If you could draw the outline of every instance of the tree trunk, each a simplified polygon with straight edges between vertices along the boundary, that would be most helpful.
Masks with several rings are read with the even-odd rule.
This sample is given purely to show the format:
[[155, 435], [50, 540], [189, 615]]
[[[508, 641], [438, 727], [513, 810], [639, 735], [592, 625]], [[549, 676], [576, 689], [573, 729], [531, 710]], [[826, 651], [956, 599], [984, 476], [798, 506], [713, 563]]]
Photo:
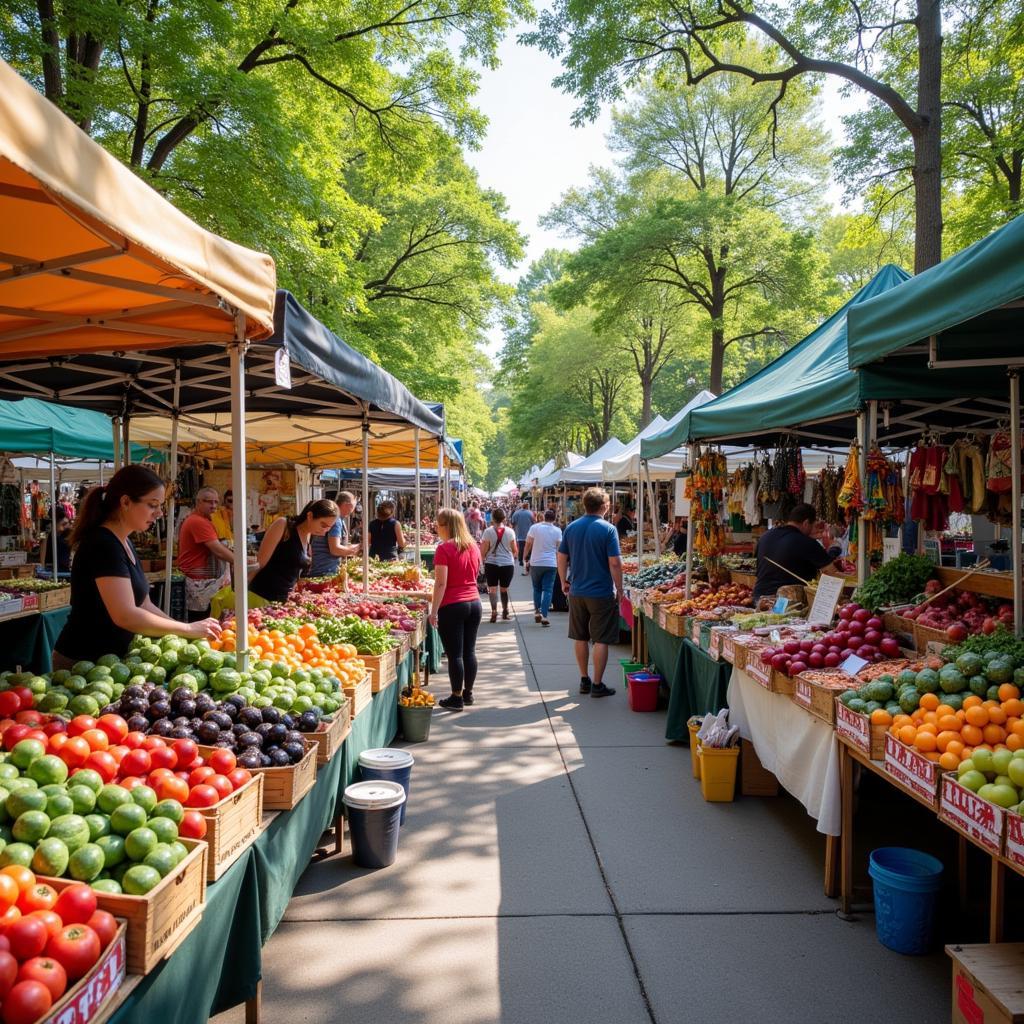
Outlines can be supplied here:
[[648, 366], [640, 376], [642, 391], [642, 409], [640, 418], [639, 429], [642, 430], [650, 423], [653, 417], [652, 410], [652, 388], [653, 384], [651, 370]]
[[942, 254], [941, 87], [941, 0], [918, 0], [918, 51], [919, 65], [917, 111], [923, 123], [913, 136], [915, 158], [914, 179], [915, 214], [915, 274], [941, 262]]
[[711, 335], [711, 352], [709, 390], [716, 395], [720, 395], [722, 391], [724, 360], [726, 346], [724, 317], [725, 313], [725, 288], [726, 270], [724, 266], [719, 266], [711, 273], [711, 301], [709, 309], [712, 324]]

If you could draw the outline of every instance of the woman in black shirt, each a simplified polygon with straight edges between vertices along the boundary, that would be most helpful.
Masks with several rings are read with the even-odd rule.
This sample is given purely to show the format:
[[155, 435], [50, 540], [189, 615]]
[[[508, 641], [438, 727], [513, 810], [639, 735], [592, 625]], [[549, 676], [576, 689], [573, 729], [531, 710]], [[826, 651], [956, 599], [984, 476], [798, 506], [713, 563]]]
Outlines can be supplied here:
[[220, 635], [221, 626], [214, 618], [186, 624], [172, 619], [155, 606], [149, 596], [149, 587], [129, 535], [147, 530], [163, 510], [164, 486], [159, 477], [144, 466], [130, 465], [116, 472], [107, 485], [93, 488], [86, 495], [70, 535], [70, 545], [75, 555], [71, 567], [71, 605], [69, 618], [54, 646], [53, 668], [69, 668], [79, 660], [94, 661], [107, 653], [124, 657], [135, 634], [158, 637], [173, 633], [184, 637], [212, 639]]
[[51, 528], [42, 546], [40, 562], [42, 568], [52, 573], [53, 569], [53, 548], [51, 548], [51, 540], [55, 547], [57, 558], [57, 573], [62, 574], [70, 573], [70, 557], [71, 553], [67, 538], [71, 527], [71, 523], [62, 505], [54, 503], [51, 512]]
[[385, 561], [396, 561], [400, 550], [406, 545], [401, 526], [395, 517], [395, 504], [386, 500], [377, 507], [377, 517], [369, 526], [369, 535], [370, 539], [369, 552], [370, 556]]
[[259, 567], [250, 579], [249, 588], [251, 592], [268, 601], [284, 601], [302, 573], [311, 565], [310, 536], [325, 536], [339, 517], [339, 509], [335, 502], [326, 498], [308, 503], [298, 515], [291, 519], [280, 517], [273, 522], [267, 531], [260, 546], [258, 557]]

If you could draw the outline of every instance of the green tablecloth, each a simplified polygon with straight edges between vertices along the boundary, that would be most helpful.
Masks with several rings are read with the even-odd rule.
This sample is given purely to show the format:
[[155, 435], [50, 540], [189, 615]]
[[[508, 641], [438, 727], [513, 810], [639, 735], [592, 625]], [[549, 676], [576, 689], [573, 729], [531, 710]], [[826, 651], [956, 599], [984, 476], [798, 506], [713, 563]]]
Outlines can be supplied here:
[[423, 664], [427, 665], [432, 674], [440, 671], [443, 653], [443, 644], [438, 630], [428, 624], [427, 631], [423, 648], [424, 654]]
[[665, 735], [668, 740], [688, 740], [686, 721], [692, 715], [718, 711], [726, 705], [726, 694], [731, 668], [727, 662], [717, 662], [687, 639], [670, 635], [645, 615], [644, 622], [650, 659], [669, 685], [670, 693]]
[[52, 665], [51, 656], [54, 644], [69, 616], [70, 605], [56, 609], [0, 623], [0, 649], [4, 652], [3, 667], [12, 669], [19, 665], [26, 671], [41, 673], [50, 672]]

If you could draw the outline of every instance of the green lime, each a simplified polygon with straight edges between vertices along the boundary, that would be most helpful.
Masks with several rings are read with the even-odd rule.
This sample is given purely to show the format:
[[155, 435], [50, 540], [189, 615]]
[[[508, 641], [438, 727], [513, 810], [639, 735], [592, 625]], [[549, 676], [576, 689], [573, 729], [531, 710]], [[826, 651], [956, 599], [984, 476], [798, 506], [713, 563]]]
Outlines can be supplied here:
[[96, 838], [95, 845], [102, 850], [105, 860], [105, 867], [109, 869], [119, 864], [125, 860], [125, 843], [124, 838], [118, 835], [109, 834]]
[[131, 797], [133, 802], [143, 808], [147, 814], [151, 814], [154, 810], [157, 804], [158, 800], [156, 792], [151, 787], [144, 785], [140, 785], [131, 790]]
[[33, 846], [20, 842], [7, 844], [0, 854], [0, 868], [13, 864], [29, 867], [32, 861], [35, 851]]
[[35, 739], [27, 738], [19, 741], [12, 750], [10, 756], [11, 762], [21, 770], [27, 770], [31, 763], [45, 754], [46, 748], [42, 742]]
[[55, 877], [59, 877], [65, 873], [69, 864], [69, 851], [66, 845], [58, 838], [46, 838], [41, 841], [36, 848], [30, 866], [37, 874]]
[[148, 820], [147, 825], [157, 836], [160, 843], [167, 844], [175, 841], [178, 837], [178, 824], [170, 818], [159, 816], [154, 816]]
[[16, 819], [22, 814], [30, 810], [45, 810], [49, 799], [44, 792], [37, 789], [20, 789], [10, 794], [5, 802], [5, 807], [12, 820]]
[[119, 895], [124, 892], [120, 884], [112, 878], [106, 878], [92, 882], [91, 887], [95, 890], [102, 893]]
[[13, 825], [12, 831], [15, 839], [21, 842], [32, 844], [37, 843], [45, 837], [50, 828], [51, 821], [48, 815], [42, 810], [29, 810], [18, 816]]
[[87, 786], [80, 784], [72, 784], [66, 792], [72, 801], [74, 814], [89, 815], [94, 811], [96, 804], [96, 794]]
[[184, 813], [184, 809], [181, 803], [176, 800], [169, 799], [161, 801], [153, 808], [152, 815], [155, 817], [162, 817], [171, 819], [176, 824], [180, 824], [183, 819]]
[[181, 863], [188, 855], [189, 850], [179, 839], [169, 844], [176, 857], [176, 865]]
[[74, 814], [66, 814], [52, 821], [48, 834], [49, 837], [55, 837], [61, 839], [67, 846], [70, 852], [75, 851], [90, 841], [91, 833], [89, 826], [84, 817]]
[[89, 828], [90, 834], [90, 841], [95, 842], [99, 838], [103, 836], [107, 836], [111, 834], [110, 821], [108, 816], [101, 814], [91, 813], [83, 816]]
[[148, 817], [145, 809], [141, 806], [132, 802], [128, 802], [117, 807], [110, 815], [110, 823], [112, 831], [121, 835], [126, 836], [136, 829], [145, 825]]
[[72, 777], [75, 785], [84, 785], [91, 789], [95, 794], [99, 794], [104, 786], [103, 780], [99, 773], [92, 769], [87, 769], [83, 768], [76, 771]]
[[105, 868], [105, 853], [101, 847], [93, 843], [88, 843], [72, 854], [69, 861], [69, 875], [77, 880], [87, 882], [96, 879]]
[[101, 812], [111, 814], [119, 807], [133, 802], [130, 791], [113, 784], [107, 784], [100, 789], [97, 795], [96, 805]]
[[174, 870], [178, 863], [175, 851], [167, 843], [160, 843], [144, 858], [144, 864], [157, 870], [161, 877], [165, 877]]
[[125, 852], [130, 859], [137, 862], [144, 861], [147, 855], [155, 849], [159, 841], [155, 832], [147, 827], [139, 827], [130, 832], [125, 839]]
[[83, 693], [72, 698], [68, 705], [68, 711], [74, 716], [83, 715], [95, 717], [99, 714], [100, 704], [95, 697]]
[[16, 766], [5, 761], [6, 762], [0, 763], [0, 779], [5, 780], [15, 779], [19, 777], [19, 771]]
[[159, 871], [152, 867], [144, 864], [135, 864], [125, 871], [122, 881], [124, 892], [130, 895], [144, 895], [152, 890], [162, 880]]
[[65, 815], [71, 814], [75, 812], [74, 800], [66, 793], [60, 793], [49, 796], [45, 810], [47, 814], [53, 819]]

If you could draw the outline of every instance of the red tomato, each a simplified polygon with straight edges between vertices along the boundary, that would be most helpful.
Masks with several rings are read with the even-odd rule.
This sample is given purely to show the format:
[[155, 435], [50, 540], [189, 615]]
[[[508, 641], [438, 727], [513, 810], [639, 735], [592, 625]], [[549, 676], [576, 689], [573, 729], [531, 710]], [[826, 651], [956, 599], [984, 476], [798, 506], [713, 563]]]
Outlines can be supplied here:
[[212, 776], [216, 774], [216, 770], [208, 766], [200, 766], [192, 771], [189, 776], [189, 782], [190, 786], [196, 786], [206, 781]]
[[45, 948], [49, 939], [49, 934], [46, 922], [39, 918], [28, 916], [23, 916], [9, 924], [6, 929], [6, 934], [10, 942], [12, 954], [20, 960], [25, 960], [41, 954]]
[[111, 712], [100, 717], [97, 721], [98, 727], [106, 733], [111, 743], [116, 744], [122, 743], [129, 732], [126, 720], [119, 715]]
[[124, 739], [123, 744], [131, 749], [138, 749], [146, 738], [144, 733], [137, 731], [133, 731], [128, 733]]
[[28, 739], [29, 738], [37, 740], [47, 746], [50, 737], [40, 728], [31, 728], [24, 738]]
[[3, 1024], [32, 1024], [46, 1014], [54, 1003], [49, 988], [38, 980], [22, 980], [15, 985], [3, 1000]]
[[48, 744], [48, 751], [54, 753], [59, 753], [60, 749], [67, 743], [70, 738], [65, 732], [60, 732], [49, 735]]
[[236, 755], [230, 750], [223, 748], [216, 748], [209, 756], [206, 763], [219, 774], [226, 775], [233, 770], [237, 765]]
[[81, 736], [73, 736], [65, 733], [66, 739], [60, 748], [58, 754], [70, 770], [84, 766], [91, 752], [88, 742]]
[[120, 780], [116, 783], [123, 788], [129, 791], [146, 784], [144, 780], [137, 776], [128, 776]]
[[190, 792], [188, 782], [172, 774], [161, 778], [155, 788], [159, 800], [174, 799], [184, 804], [188, 799]]
[[220, 795], [221, 800], [231, 795], [234, 791], [234, 787], [229, 778], [222, 774], [217, 774], [209, 778], [206, 784], [212, 786]]
[[66, 923], [58, 915], [54, 910], [37, 910], [26, 916], [34, 917], [42, 920], [47, 927], [48, 935], [51, 936], [57, 934]]
[[115, 937], [118, 925], [114, 916], [107, 911], [96, 910], [86, 923], [91, 928], [95, 931], [100, 940], [101, 948], [106, 948]]
[[13, 716], [20, 710], [21, 702], [17, 694], [11, 690], [6, 690], [0, 693], [0, 715], [7, 717]]
[[159, 769], [155, 769], [148, 774], [147, 781], [149, 786], [156, 789], [160, 781], [164, 778], [175, 775], [170, 769], [163, 768]]
[[67, 728], [67, 723], [62, 719], [58, 717], [50, 720], [42, 727], [45, 733], [52, 737], [59, 734], [66, 734]]
[[0, 952], [0, 1000], [5, 999], [9, 990], [14, 984], [17, 978], [19, 967], [17, 959], [7, 950]]
[[9, 941], [5, 935], [0, 935], [0, 951], [5, 952], [10, 952], [10, 945]]
[[185, 770], [176, 770], [173, 774], [178, 778], [184, 780], [187, 784], [190, 776], [190, 772]]
[[65, 925], [87, 923], [90, 917], [97, 911], [97, 895], [95, 890], [90, 886], [83, 883], [76, 883], [68, 886], [61, 891], [54, 909], [56, 913], [60, 915]]
[[15, 717], [17, 723], [26, 724], [33, 728], [41, 728], [50, 720], [48, 715], [33, 708], [22, 710], [17, 713]]
[[185, 804], [188, 807], [210, 807], [220, 801], [222, 797], [218, 790], [212, 785], [202, 783], [193, 787]]
[[57, 891], [45, 883], [36, 882], [36, 884], [21, 892], [17, 904], [23, 914], [30, 914], [35, 911], [52, 909], [57, 900]]
[[79, 715], [71, 719], [68, 725], [68, 731], [71, 736], [79, 736], [88, 730], [96, 728], [97, 724], [96, 719], [91, 716], [85, 715]]
[[105, 783], [111, 783], [117, 775], [117, 762], [109, 752], [98, 750], [92, 752], [87, 759], [85, 766], [98, 772]]
[[120, 744], [109, 747], [107, 752], [114, 758], [119, 767], [121, 762], [126, 754], [130, 752], [130, 749]]
[[7, 908], [0, 917], [0, 928], [6, 936], [6, 928], [14, 921], [18, 919], [22, 916], [19, 908], [15, 904]]
[[101, 950], [99, 936], [86, 924], [73, 924], [66, 927], [56, 936], [50, 939], [47, 945], [47, 954], [61, 963], [67, 973], [69, 980], [76, 980], [88, 972], [99, 957]]
[[227, 775], [235, 790], [239, 789], [251, 780], [252, 777], [251, 772], [244, 768], [236, 768]]
[[121, 761], [119, 768], [122, 775], [143, 777], [149, 773], [152, 767], [150, 755], [148, 751], [140, 749], [130, 749]]
[[34, 981], [39, 982], [46, 986], [54, 1002], [58, 1001], [64, 993], [67, 987], [67, 978], [65, 970], [56, 960], [46, 957], [35, 957], [22, 964], [17, 977], [17, 982], [28, 981]]
[[3, 744], [6, 750], [10, 751], [22, 739], [26, 737], [32, 728], [26, 725], [16, 724], [8, 728], [3, 735]]
[[16, 881], [9, 875], [0, 873], [0, 905], [3, 909], [16, 904], [20, 894], [20, 889]]
[[177, 755], [171, 747], [164, 746], [151, 749], [149, 752], [152, 764], [154, 769], [164, 768], [172, 770], [177, 766], [178, 760]]
[[186, 810], [179, 826], [179, 836], [184, 838], [197, 839], [204, 839], [207, 829], [207, 821], [197, 810]]
[[155, 748], [160, 747], [166, 747], [167, 744], [163, 737], [155, 735], [148, 735], [144, 737], [141, 745], [143, 748], [151, 751]]
[[36, 877], [34, 873], [26, 867], [20, 865], [10, 864], [0, 870], [0, 874], [6, 874], [13, 878], [19, 887], [19, 891], [23, 891], [33, 886], [36, 882]]
[[22, 686], [20, 687], [15, 687], [12, 692], [16, 694], [20, 700], [22, 710], [29, 710], [33, 708], [35, 696], [28, 687]]
[[198, 746], [194, 740], [183, 738], [173, 741], [172, 747], [177, 757], [177, 767], [189, 767], [196, 759], [198, 755]]
[[110, 740], [106, 732], [98, 728], [92, 728], [82, 732], [81, 737], [87, 741], [92, 751], [103, 750], [107, 750], [110, 745]]

